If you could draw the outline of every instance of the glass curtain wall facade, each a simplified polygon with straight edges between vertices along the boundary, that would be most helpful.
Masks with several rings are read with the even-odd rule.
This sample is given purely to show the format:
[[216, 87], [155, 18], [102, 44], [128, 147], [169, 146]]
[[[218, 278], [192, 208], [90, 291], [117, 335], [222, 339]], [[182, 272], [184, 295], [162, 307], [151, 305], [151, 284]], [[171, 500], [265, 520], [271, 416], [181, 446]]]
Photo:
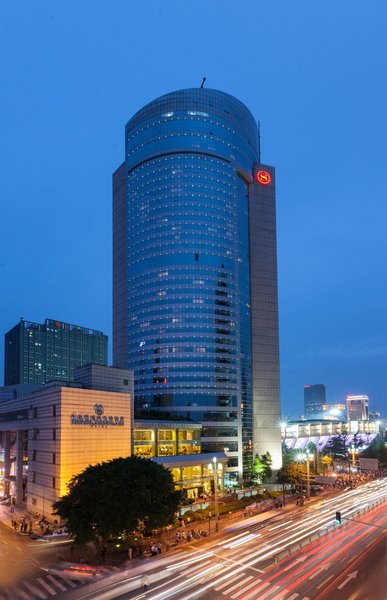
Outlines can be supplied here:
[[306, 418], [321, 418], [323, 410], [323, 407], [326, 403], [326, 388], [325, 384], [308, 384], [304, 386], [304, 410]]
[[249, 224], [249, 188], [258, 159], [257, 126], [249, 110], [235, 98], [222, 92], [205, 89], [189, 89], [168, 94], [152, 102], [139, 111], [126, 125], [126, 160], [113, 177], [113, 283], [113, 364], [134, 370], [135, 407], [138, 411], [155, 410], [202, 423], [202, 452], [228, 451], [229, 461], [226, 478], [230, 483], [239, 480], [251, 460], [253, 441], [252, 353]]
[[22, 320], [5, 335], [5, 385], [24, 384], [43, 384], [51, 380], [74, 381], [74, 369], [88, 363], [107, 365], [107, 350], [108, 338], [102, 332], [79, 326], [48, 319], [42, 324]]

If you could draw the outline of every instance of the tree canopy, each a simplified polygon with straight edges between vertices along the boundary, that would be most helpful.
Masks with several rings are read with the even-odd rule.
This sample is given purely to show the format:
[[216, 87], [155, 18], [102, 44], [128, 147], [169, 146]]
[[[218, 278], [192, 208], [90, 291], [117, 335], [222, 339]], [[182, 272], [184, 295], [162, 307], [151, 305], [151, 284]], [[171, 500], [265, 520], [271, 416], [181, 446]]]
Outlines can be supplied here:
[[362, 451], [360, 456], [366, 458], [377, 458], [380, 465], [384, 467], [387, 466], [387, 447], [383, 440], [380, 436], [377, 436], [366, 449]]
[[305, 464], [293, 462], [295, 463], [288, 462], [281, 467], [277, 473], [277, 482], [283, 484], [301, 485], [302, 480], [306, 478], [306, 469]]
[[119, 458], [88, 467], [81, 473], [73, 477], [69, 485], [69, 493], [53, 505], [56, 514], [66, 520], [68, 528], [76, 542], [83, 543], [97, 539], [107, 540], [111, 537], [139, 529], [139, 523], [143, 523], [146, 529], [150, 530], [170, 524], [174, 519], [181, 500], [181, 492], [175, 490], [171, 472], [163, 466], [148, 459], [133, 456], [126, 458]]
[[251, 473], [251, 477], [252, 481], [256, 484], [261, 484], [267, 480], [272, 474], [272, 458], [268, 450], [266, 453], [260, 456], [257, 454], [254, 459], [252, 464]]
[[348, 460], [347, 435], [343, 434], [332, 436], [328, 442], [324, 447], [323, 454], [331, 456], [333, 459]]

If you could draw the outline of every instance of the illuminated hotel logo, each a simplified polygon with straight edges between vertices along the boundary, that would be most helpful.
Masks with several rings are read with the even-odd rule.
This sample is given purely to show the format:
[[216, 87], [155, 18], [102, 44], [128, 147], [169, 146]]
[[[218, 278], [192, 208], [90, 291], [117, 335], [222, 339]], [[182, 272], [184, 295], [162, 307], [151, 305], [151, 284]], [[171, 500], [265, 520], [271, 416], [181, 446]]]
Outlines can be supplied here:
[[271, 178], [270, 174], [266, 171], [261, 170], [257, 172], [256, 177], [257, 181], [262, 185], [267, 185], [271, 182]]
[[95, 415], [78, 415], [73, 413], [70, 418], [71, 424], [76, 425], [88, 425], [93, 427], [116, 426], [124, 426], [124, 416], [104, 416], [104, 408], [102, 404], [95, 404], [93, 408], [94, 408]]

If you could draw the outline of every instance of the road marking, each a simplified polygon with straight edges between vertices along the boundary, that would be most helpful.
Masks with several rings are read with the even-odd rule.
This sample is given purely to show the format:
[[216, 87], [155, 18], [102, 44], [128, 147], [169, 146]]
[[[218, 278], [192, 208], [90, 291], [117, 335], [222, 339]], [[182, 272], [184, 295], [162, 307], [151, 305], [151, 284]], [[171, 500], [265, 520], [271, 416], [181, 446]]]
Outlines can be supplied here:
[[51, 588], [45, 580], [41, 577], [40, 577], [36, 580], [52, 595], [56, 595], [57, 592]]
[[203, 561], [214, 555], [214, 552], [210, 551], [203, 555], [188, 559], [170, 566], [166, 567], [167, 570], [175, 569], [192, 565], [197, 562], [202, 561]]
[[35, 586], [31, 583], [26, 580], [22, 582], [22, 585], [26, 587], [36, 595], [43, 600], [44, 600], [48, 597], [46, 595]]
[[[205, 569], [197, 569], [192, 573], [190, 575], [189, 579], [194, 579], [198, 577], [202, 579], [204, 579], [210, 575], [214, 578], [215, 576], [214, 571], [216, 568], [216, 564], [212, 564]], [[181, 574], [185, 575], [184, 573]]]
[[64, 586], [59, 582], [51, 575], [48, 575], [47, 578], [48, 579], [62, 591], [67, 591], [67, 588]]
[[293, 521], [288, 521], [283, 523], [282, 523], [274, 527], [268, 529], [268, 531], [272, 531], [277, 529], [279, 528], [283, 528], [285, 524], [286, 525], [291, 523], [292, 525], [293, 523]]
[[[240, 560], [236, 560], [228, 557], [224, 557], [224, 562], [230, 563], [228, 568], [230, 568], [235, 565], [243, 566], [245, 564], [244, 562]], [[265, 571], [261, 569], [252, 567], [248, 567], [251, 569], [259, 573], [264, 573]], [[238, 554], [238, 558], [240, 558], [245, 555], [241, 553], [242, 554]], [[251, 550], [250, 549], [247, 553], [247, 554], [251, 554]]]
[[[215, 591], [219, 591], [226, 587], [235, 581], [236, 581], [242, 577], [245, 576], [245, 573], [240, 573], [232, 578], [231, 580], [227, 581], [221, 585], [215, 588]], [[251, 575], [249, 579], [253, 579]]]
[[188, 569], [183, 570], [182, 572], [185, 576], [187, 575], [191, 575], [192, 573], [199, 572], [205, 567], [213, 563], [212, 559], [210, 559], [200, 565], [196, 564], [190, 568]]
[[[221, 593], [224, 595], [228, 594], [238, 588], [241, 590], [241, 586], [243, 585], [252, 579], [253, 579], [253, 576], [250, 576], [248, 577], [242, 581], [240, 581], [236, 584], [230, 588]], [[246, 587], [242, 590], [245, 591]], [[239, 595], [240, 592], [239, 591], [237, 595]]]
[[[266, 581], [264, 584], [259, 586], [258, 590], [254, 589], [249, 595], [245, 597], [245, 600], [256, 599], [257, 597], [257, 591], [259, 594], [258, 598], [263, 598], [263, 596], [261, 596], [261, 591], [270, 586], [270, 581]], [[272, 588], [268, 591], [271, 593], [272, 592]], [[267, 595], [268, 594], [265, 594], [265, 598]]]
[[330, 563], [327, 563], [327, 564], [317, 569], [313, 574], [309, 576], [309, 580], [311, 580], [318, 576], [321, 573], [325, 570], [326, 570], [330, 567]]
[[308, 557], [307, 555], [303, 555], [297, 559], [293, 560], [289, 566], [284, 569], [282, 569], [282, 571], [286, 571], [294, 567], [295, 564], [302, 562], [304, 562]]
[[352, 579], [356, 579], [358, 571], [356, 571], [358, 570], [354, 571], [348, 575], [347, 576], [345, 580], [339, 585], [337, 589], [341, 589]]
[[22, 599], [23, 600], [31, 600], [31, 596], [24, 591], [19, 587], [18, 587], [13, 590], [17, 595], [17, 597]]
[[60, 574], [55, 575], [61, 580], [68, 585], [73, 588], [75, 588], [77, 587], [77, 583], [76, 585], [73, 580], [63, 574], [59, 575]]
[[328, 577], [321, 583], [317, 586], [317, 589], [319, 589], [324, 586], [325, 586], [328, 581], [334, 577], [334, 575], [333, 574]]
[[[237, 593], [230, 597], [234, 600], [239, 596], [244, 593], [248, 590], [255, 586], [263, 580], [255, 580], [247, 586], [246, 586], [241, 590]], [[263, 589], [264, 589], [270, 585], [270, 582], [266, 582], [261, 586], [259, 586], [259, 592]], [[255, 595], [257, 591], [255, 588], [254, 591], [248, 596], [244, 599], [246, 600], [255, 596], [257, 598], [259, 597]]]
[[263, 534], [257, 533], [259, 534], [252, 533], [250, 533], [236, 540], [229, 542], [225, 544], [223, 542], [223, 547], [226, 549], [233, 549], [248, 542], [257, 537], [259, 537]]
[[199, 579], [199, 583], [202, 583], [206, 581], [206, 578], [207, 580], [209, 576], [213, 579], [218, 577], [224, 573], [229, 571], [231, 567], [227, 566], [217, 571], [216, 572], [216, 567], [212, 572], [208, 573], [200, 580]]
[[[269, 590], [262, 595], [261, 593], [259, 596], [259, 600], [265, 600], [270, 595], [273, 593], [274, 593], [280, 589], [280, 586], [276, 586], [278, 585], [271, 587]], [[247, 596], [246, 599], [247, 600], [252, 597], [251, 595], [249, 596]], [[255, 589], [254, 592], [255, 594]]]

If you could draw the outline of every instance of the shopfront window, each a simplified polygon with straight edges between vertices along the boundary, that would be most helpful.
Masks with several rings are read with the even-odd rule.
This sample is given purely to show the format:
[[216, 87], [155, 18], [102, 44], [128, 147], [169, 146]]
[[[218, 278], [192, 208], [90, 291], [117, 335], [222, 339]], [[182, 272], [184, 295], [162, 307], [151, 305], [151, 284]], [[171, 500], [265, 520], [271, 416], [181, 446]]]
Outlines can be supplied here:
[[158, 446], [158, 456], [171, 456], [175, 455], [176, 451], [175, 450], [175, 443], [159, 443]]
[[134, 455], [139, 457], [148, 458], [154, 457], [155, 453], [154, 452], [154, 448], [153, 444], [145, 444], [141, 445], [134, 445]]
[[181, 469], [179, 468], [173, 468], [169, 470], [172, 472], [173, 480], [174, 482], [178, 482], [181, 481]]
[[201, 479], [201, 468], [200, 464], [195, 466], [185, 467], [182, 468], [182, 477], [183, 481], [188, 480], [197, 479]]
[[154, 441], [154, 431], [152, 430], [148, 430], [136, 429], [133, 431], [133, 435], [134, 441]]
[[158, 432], [158, 438], [160, 442], [163, 441], [174, 441], [176, 438], [176, 434], [175, 430], [171, 429], [165, 430], [160, 429]]
[[179, 430], [178, 433], [178, 439], [182, 441], [196, 441], [200, 439], [200, 431], [199, 429], [195, 430], [188, 429], [186, 430]]

